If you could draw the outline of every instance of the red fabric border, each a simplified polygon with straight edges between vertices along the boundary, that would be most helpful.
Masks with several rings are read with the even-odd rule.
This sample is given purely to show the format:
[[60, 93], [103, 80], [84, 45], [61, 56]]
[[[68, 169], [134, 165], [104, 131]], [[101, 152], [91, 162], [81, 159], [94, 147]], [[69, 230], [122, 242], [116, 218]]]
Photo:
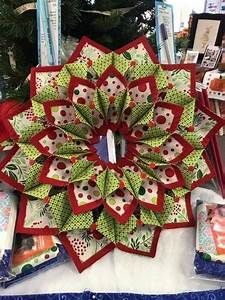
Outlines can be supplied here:
[[25, 234], [42, 235], [57, 235], [59, 231], [55, 228], [51, 228], [47, 227], [43, 228], [28, 228], [24, 227], [24, 225], [26, 217], [26, 209], [28, 201], [29, 201], [27, 197], [23, 194], [22, 194], [20, 199], [19, 206], [19, 211], [16, 224], [16, 232], [19, 233]]
[[189, 193], [185, 195], [185, 199], [187, 211], [188, 218], [189, 220], [188, 222], [174, 223], [168, 223], [163, 226], [164, 229], [170, 229], [187, 227], [191, 227], [195, 225], [195, 220], [193, 214], [191, 203], [191, 193]]
[[108, 77], [113, 74], [116, 77], [124, 84], [125, 88], [128, 86], [128, 82], [122, 74], [112, 65], [110, 65], [102, 74], [98, 79], [96, 83], [96, 86], [99, 88]]
[[[51, 113], [51, 108], [55, 106], [62, 106], [60, 105], [64, 106], [66, 106], [64, 105], [69, 106], [67, 105], [72, 106], [71, 102], [66, 100], [62, 100], [64, 99], [60, 100], [56, 100], [48, 101], [43, 103], [45, 113], [48, 121], [51, 123], [55, 126], [54, 121], [54, 119]], [[74, 114], [75, 116], [75, 113]]]
[[183, 107], [179, 105], [167, 102], [164, 102], [160, 101], [156, 103], [155, 108], [159, 107], [166, 108], [170, 110], [172, 110], [172, 112], [174, 115], [174, 117], [171, 126], [166, 131], [170, 133], [172, 133], [176, 130], [183, 112]]
[[210, 172], [210, 173], [201, 178], [193, 183], [192, 182], [191, 189], [193, 189], [200, 186], [209, 181], [216, 176], [216, 174], [213, 166], [207, 154], [205, 153], [207, 152], [203, 152], [203, 157], [209, 168]]
[[112, 243], [109, 244], [102, 249], [94, 255], [84, 262], [82, 262], [79, 258], [79, 257], [74, 250], [70, 242], [67, 237], [67, 234], [65, 233], [61, 233], [60, 235], [59, 233], [59, 238], [69, 255], [72, 259], [77, 268], [79, 273], [80, 273], [98, 260], [105, 255], [115, 248], [115, 245]]
[[107, 213], [111, 216], [117, 221], [122, 224], [125, 224], [131, 216], [137, 206], [137, 200], [135, 199], [133, 199], [130, 205], [129, 210], [128, 210], [122, 215], [117, 214], [115, 210], [114, 210], [108, 205], [106, 201], [103, 202], [104, 207]]
[[111, 50], [94, 41], [88, 37], [87, 36], [83, 36], [80, 40], [80, 41], [76, 49], [73, 53], [69, 59], [67, 63], [72, 63], [79, 57], [82, 50], [85, 44], [86, 43], [87, 43], [96, 48], [100, 50], [106, 54], [110, 52], [111, 52]]
[[117, 247], [121, 250], [126, 252], [131, 253], [137, 254], [150, 257], [155, 257], [157, 246], [161, 230], [161, 228], [157, 227], [156, 226], [154, 233], [153, 240], [151, 245], [150, 252], [146, 252], [133, 249], [130, 248], [120, 243], [117, 243]]
[[64, 66], [60, 65], [58, 66], [43, 66], [35, 67], [31, 68], [30, 86], [30, 98], [34, 97], [36, 94], [36, 73], [41, 72], [60, 72], [63, 67]]
[[49, 157], [44, 163], [44, 165], [40, 173], [39, 178], [40, 182], [43, 183], [51, 184], [56, 186], [63, 187], [68, 185], [70, 183], [67, 181], [63, 181], [51, 178], [48, 178], [47, 175], [50, 166], [55, 157]]
[[142, 43], [148, 53], [150, 57], [153, 62], [154, 63], [158, 64], [159, 62], [156, 55], [155, 54], [151, 47], [147, 38], [143, 35], [142, 36], [132, 41], [124, 46], [120, 48], [115, 51], [118, 54], [120, 54], [130, 49], [131, 48], [135, 47], [139, 44]]
[[164, 208], [164, 202], [165, 196], [164, 198], [165, 192], [165, 190], [163, 184], [159, 183], [157, 183], [158, 187], [158, 196], [157, 203], [156, 205], [144, 202], [138, 199], [139, 204], [143, 207], [154, 212], [162, 212]]
[[0, 180], [4, 181], [5, 182], [10, 185], [16, 189], [21, 192], [23, 192], [24, 188], [24, 185], [14, 180], [9, 176], [5, 174], [2, 170], [5, 166], [11, 159], [19, 149], [20, 148], [16, 145], [14, 145], [14, 147], [9, 151], [7, 155], [0, 163]]
[[190, 72], [191, 76], [191, 84], [190, 95], [193, 97], [197, 96], [196, 95], [196, 65], [194, 64], [161, 64], [162, 69], [166, 71], [182, 70], [182, 69], [187, 71]]
[[69, 84], [68, 91], [68, 97], [72, 102], [74, 88], [79, 84], [86, 86], [89, 88], [96, 90], [94, 89], [96, 89], [96, 85], [94, 83], [87, 79], [85, 79], [78, 77], [72, 76]]
[[69, 200], [73, 213], [76, 214], [85, 213], [98, 207], [101, 205], [103, 201], [102, 198], [99, 199], [93, 202], [89, 203], [88, 203], [84, 205], [79, 206], [77, 202], [77, 200], [74, 193], [74, 187], [73, 189], [74, 184], [72, 183], [71, 182], [68, 186], [68, 190]]
[[133, 88], [141, 84], [145, 83], [149, 83], [150, 85], [150, 90], [152, 97], [154, 103], [157, 102], [158, 98], [158, 90], [156, 81], [154, 76], [146, 76], [148, 77], [139, 78], [141, 79], [134, 80], [129, 83], [129, 89]]
[[203, 146], [207, 146], [207, 145], [212, 137], [217, 133], [222, 126], [225, 126], [225, 120], [218, 116], [210, 110], [204, 106], [200, 104], [198, 104], [197, 107], [199, 109], [204, 113], [208, 115], [210, 117], [218, 123], [209, 131], [207, 135], [203, 138], [202, 143]]

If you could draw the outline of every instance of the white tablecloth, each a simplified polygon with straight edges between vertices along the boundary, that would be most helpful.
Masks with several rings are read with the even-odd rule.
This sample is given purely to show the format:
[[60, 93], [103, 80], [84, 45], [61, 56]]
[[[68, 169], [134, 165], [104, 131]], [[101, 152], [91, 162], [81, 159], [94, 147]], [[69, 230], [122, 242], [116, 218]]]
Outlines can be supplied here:
[[[161, 294], [180, 293], [190, 291], [200, 291], [220, 288], [225, 286], [223, 283], [216, 281], [208, 281], [194, 278], [193, 263], [194, 256], [195, 228], [183, 228], [179, 229], [164, 230], [161, 234], [158, 245], [156, 257], [153, 259], [136, 255], [128, 254], [116, 249], [101, 259], [82, 273], [78, 273], [74, 265], [70, 262], [59, 266], [39, 274], [5, 290], [0, 290], [0, 295], [33, 294], [75, 292], [91, 291], [96, 292], [129, 292], [145, 294]], [[194, 207], [197, 199], [212, 201], [221, 201], [225, 203], [222, 198], [212, 191], [201, 188], [192, 191], [192, 202]]]

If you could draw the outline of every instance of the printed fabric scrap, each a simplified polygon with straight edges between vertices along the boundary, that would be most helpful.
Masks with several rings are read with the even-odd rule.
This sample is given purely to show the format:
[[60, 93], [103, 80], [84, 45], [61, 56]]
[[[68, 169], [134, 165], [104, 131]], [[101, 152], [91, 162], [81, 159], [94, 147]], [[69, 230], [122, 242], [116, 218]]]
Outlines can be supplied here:
[[48, 269], [66, 261], [68, 257], [64, 249], [58, 239], [53, 236], [35, 236], [23, 235], [17, 234], [13, 256], [11, 271], [13, 277], [7, 280], [4, 280], [0, 285], [1, 287], [6, 288], [17, 282], [32, 276], [36, 275], [36, 273]]
[[196, 246], [196, 255], [194, 264], [196, 273], [201, 274], [213, 275], [220, 278], [225, 278], [225, 205], [219, 204], [211, 204], [200, 201], [197, 204], [197, 223]]
[[11, 271], [11, 265], [13, 250], [12, 250], [14, 238], [14, 233], [16, 221], [17, 211], [17, 197], [12, 192], [8, 191], [3, 191], [0, 184], [0, 281], [10, 278], [12, 276]]
[[146, 38], [141, 37], [113, 52], [84, 36], [68, 62], [62, 66], [33, 68], [31, 72], [30, 89], [30, 101], [17, 108], [13, 106], [3, 121], [8, 134], [1, 139], [1, 149], [11, 149], [6, 157], [0, 164], [0, 178], [21, 192], [17, 229], [19, 233], [39, 235], [57, 235], [76, 265], [78, 271], [82, 271], [115, 247], [127, 252], [154, 257], [161, 229], [193, 226], [194, 222], [190, 201], [190, 191], [209, 180], [215, 175], [214, 171], [205, 151], [206, 147], [213, 135], [224, 125], [224, 121], [209, 110], [198, 103], [195, 85], [195, 72], [194, 65], [160, 65]]

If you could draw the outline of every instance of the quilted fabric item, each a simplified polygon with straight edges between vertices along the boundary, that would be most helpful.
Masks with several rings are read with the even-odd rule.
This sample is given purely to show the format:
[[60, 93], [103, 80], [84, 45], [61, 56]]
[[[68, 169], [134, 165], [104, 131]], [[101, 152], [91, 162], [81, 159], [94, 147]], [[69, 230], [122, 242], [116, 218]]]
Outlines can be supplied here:
[[141, 37], [114, 53], [84, 36], [68, 62], [63, 66], [33, 68], [31, 75], [31, 100], [22, 107], [10, 114], [4, 123], [9, 133], [9, 139], [3, 140], [8, 146], [10, 141], [12, 149], [0, 165], [0, 178], [13, 186], [23, 194], [20, 205], [17, 229], [20, 233], [41, 234], [58, 234], [80, 272], [115, 247], [124, 251], [154, 257], [161, 228], [191, 227], [194, 223], [190, 204], [189, 192], [214, 177], [214, 172], [204, 150], [210, 139], [224, 123], [219, 117], [197, 103], [195, 88], [195, 71], [192, 65], [160, 66], [145, 37]]

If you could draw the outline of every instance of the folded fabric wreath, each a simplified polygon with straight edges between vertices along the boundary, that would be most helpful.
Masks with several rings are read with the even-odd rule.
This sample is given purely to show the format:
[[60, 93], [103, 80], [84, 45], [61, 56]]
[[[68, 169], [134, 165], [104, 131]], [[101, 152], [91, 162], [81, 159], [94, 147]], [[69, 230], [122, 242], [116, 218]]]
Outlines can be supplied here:
[[0, 165], [0, 179], [8, 183], [22, 193], [17, 225], [17, 231], [21, 233], [42, 234], [53, 234], [58, 235], [80, 272], [115, 247], [125, 251], [153, 257], [161, 229], [190, 226], [194, 224], [190, 202], [190, 191], [214, 177], [214, 172], [205, 151], [210, 138], [225, 124], [220, 118], [204, 107], [200, 105], [195, 88], [195, 70], [193, 65], [160, 65], [144, 36], [113, 52], [84, 36], [66, 65], [62, 66], [38, 67], [32, 69], [30, 82], [31, 86], [31, 99], [28, 103], [12, 108], [3, 121], [9, 135], [0, 138], [2, 149], [11, 149]]

